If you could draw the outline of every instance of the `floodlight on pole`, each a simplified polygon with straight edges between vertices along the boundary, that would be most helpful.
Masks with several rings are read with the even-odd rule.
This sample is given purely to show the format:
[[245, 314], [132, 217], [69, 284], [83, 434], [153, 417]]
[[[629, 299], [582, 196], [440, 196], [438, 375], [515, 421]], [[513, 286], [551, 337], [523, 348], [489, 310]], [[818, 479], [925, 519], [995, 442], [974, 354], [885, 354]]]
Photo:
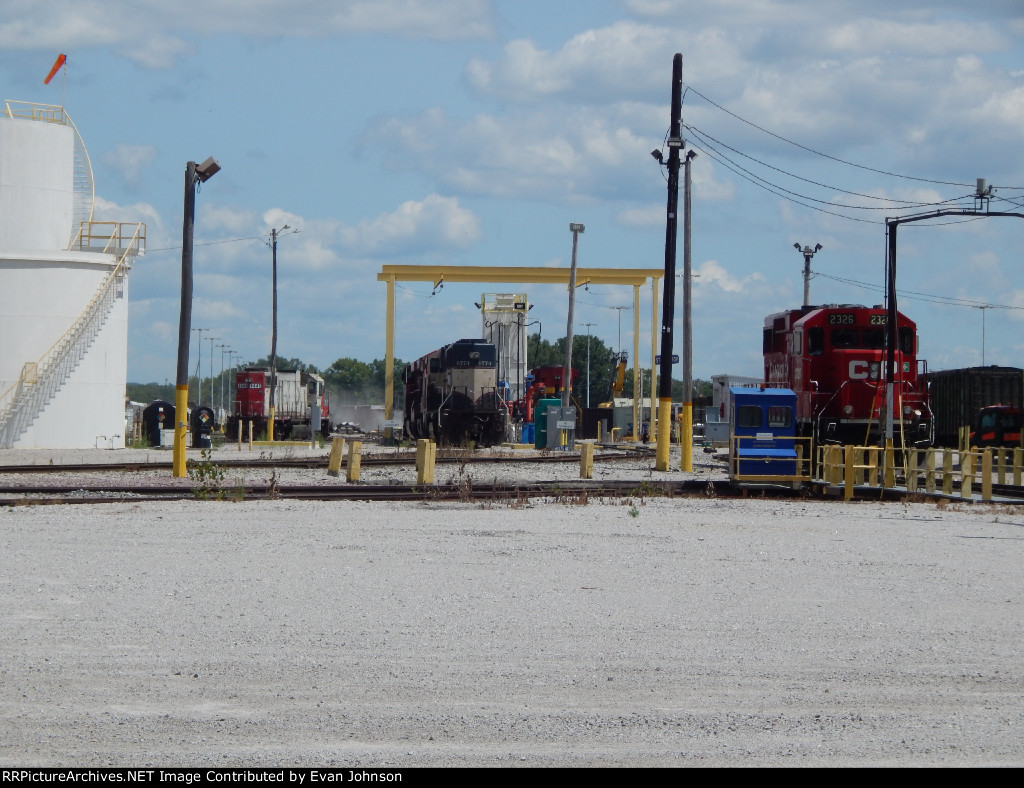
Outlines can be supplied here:
[[817, 252], [823, 249], [823, 246], [819, 243], [812, 249], [808, 244], [801, 248], [800, 243], [794, 243], [794, 248], [804, 256], [804, 265], [803, 276], [804, 284], [803, 303], [804, 307], [810, 306], [809, 298], [810, 264], [811, 260]]
[[206, 181], [221, 169], [219, 165], [211, 156], [198, 166], [194, 161], [188, 161], [185, 168], [182, 244], [181, 306], [180, 310], [176, 378], [175, 411], [175, 428], [172, 471], [174, 477], [183, 478], [186, 474], [186, 455], [185, 438], [187, 427], [188, 395], [188, 360], [190, 340], [193, 281], [192, 265], [195, 203], [195, 193], [198, 184]]

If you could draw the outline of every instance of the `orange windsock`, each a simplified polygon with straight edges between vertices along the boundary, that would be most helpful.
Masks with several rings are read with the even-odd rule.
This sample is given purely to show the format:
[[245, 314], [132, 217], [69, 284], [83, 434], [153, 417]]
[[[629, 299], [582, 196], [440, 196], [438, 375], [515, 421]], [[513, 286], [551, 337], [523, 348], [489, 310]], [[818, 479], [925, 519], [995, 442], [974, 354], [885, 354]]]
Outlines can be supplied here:
[[45, 79], [43, 84], [49, 84], [49, 83], [66, 61], [66, 55], [62, 53], [59, 55], [49, 73]]

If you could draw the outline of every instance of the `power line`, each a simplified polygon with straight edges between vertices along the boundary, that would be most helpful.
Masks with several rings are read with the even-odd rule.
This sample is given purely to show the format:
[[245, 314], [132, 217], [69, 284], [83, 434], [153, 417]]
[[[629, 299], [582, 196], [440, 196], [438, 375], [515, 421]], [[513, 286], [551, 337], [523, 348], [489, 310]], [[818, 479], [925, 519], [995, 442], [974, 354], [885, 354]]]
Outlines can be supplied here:
[[701, 93], [691, 86], [687, 85], [687, 92], [691, 91], [714, 107], [747, 125], [765, 134], [800, 149], [813, 154], [842, 164], [878, 174], [908, 180], [942, 185], [972, 188], [973, 184], [960, 183], [905, 175], [875, 168], [848, 161], [813, 149], [770, 131], [750, 121], [727, 109]]
[[[900, 289], [897, 293], [911, 300], [916, 300], [952, 306], [1014, 310], [1024, 310], [1024, 306], [996, 304], [970, 299], [960, 298]], [[884, 293], [886, 288], [882, 285], [878, 285], [842, 277], [822, 273], [815, 271], [814, 275], [869, 290]]]
[[[876, 207], [836, 203], [832, 201], [813, 200], [838, 207], [859, 210], [890, 210], [894, 208], [923, 208], [949, 204], [959, 199], [925, 203], [908, 201], [857, 192], [818, 182], [795, 174], [765, 162], [732, 147], [701, 130], [692, 126], [684, 127], [693, 133], [707, 145], [707, 140], [711, 140], [719, 146], [763, 166], [787, 176], [806, 183], [853, 196], [886, 203], [888, 205]], [[805, 199], [815, 199], [803, 195], [799, 195]]]

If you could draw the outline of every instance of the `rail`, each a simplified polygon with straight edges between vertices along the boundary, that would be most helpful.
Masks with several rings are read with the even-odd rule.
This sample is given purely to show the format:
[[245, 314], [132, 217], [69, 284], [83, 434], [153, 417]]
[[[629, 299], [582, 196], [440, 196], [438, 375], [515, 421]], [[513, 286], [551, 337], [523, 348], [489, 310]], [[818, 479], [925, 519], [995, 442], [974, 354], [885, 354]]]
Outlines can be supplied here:
[[84, 356], [89, 345], [101, 329], [115, 302], [123, 290], [123, 279], [129, 265], [128, 260], [144, 242], [145, 224], [135, 225], [135, 233], [124, 246], [114, 268], [80, 315], [66, 331], [49, 347], [37, 361], [26, 363], [18, 380], [0, 395], [0, 448], [11, 448], [16, 440], [34, 421], [46, 403], [60, 388]]

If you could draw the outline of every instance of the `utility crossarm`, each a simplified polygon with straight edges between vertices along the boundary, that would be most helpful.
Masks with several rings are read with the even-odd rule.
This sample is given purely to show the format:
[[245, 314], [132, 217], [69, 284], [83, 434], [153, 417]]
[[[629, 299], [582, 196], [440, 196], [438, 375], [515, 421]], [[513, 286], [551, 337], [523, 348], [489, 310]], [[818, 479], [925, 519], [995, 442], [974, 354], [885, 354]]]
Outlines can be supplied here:
[[[499, 266], [415, 265], [383, 265], [377, 276], [378, 281], [387, 282], [385, 384], [385, 418], [392, 421], [394, 410], [394, 355], [395, 283], [400, 282], [430, 282], [435, 288], [442, 283], [468, 283], [551, 284], [568, 286], [570, 279], [570, 268]], [[657, 285], [665, 272], [661, 269], [605, 268], [581, 268], [576, 269], [576, 287], [587, 285], [625, 285], [634, 287], [634, 358], [638, 358], [639, 332], [639, 288], [650, 281], [652, 285], [652, 366], [653, 362], [657, 304]], [[634, 364], [635, 392], [639, 391], [639, 366]], [[638, 397], [634, 395], [634, 424], [638, 423]]]
[[950, 216], [1005, 217], [1024, 218], [1024, 212], [1000, 212], [972, 209], [955, 209], [949, 208], [903, 217], [890, 217], [886, 219], [886, 228], [888, 237], [887, 292], [888, 307], [887, 312], [886, 398], [885, 403], [886, 422], [885, 439], [891, 442], [894, 438], [892, 407], [894, 392], [895, 364], [895, 350], [898, 336], [897, 323], [896, 273], [897, 229], [899, 225], [919, 221]]

